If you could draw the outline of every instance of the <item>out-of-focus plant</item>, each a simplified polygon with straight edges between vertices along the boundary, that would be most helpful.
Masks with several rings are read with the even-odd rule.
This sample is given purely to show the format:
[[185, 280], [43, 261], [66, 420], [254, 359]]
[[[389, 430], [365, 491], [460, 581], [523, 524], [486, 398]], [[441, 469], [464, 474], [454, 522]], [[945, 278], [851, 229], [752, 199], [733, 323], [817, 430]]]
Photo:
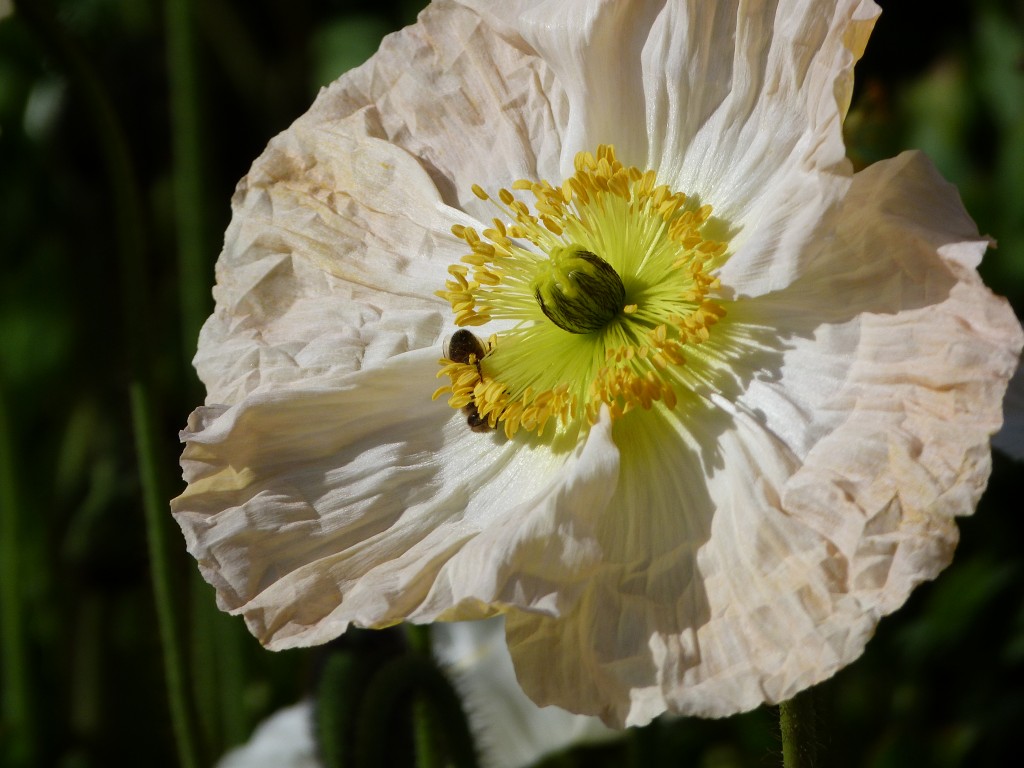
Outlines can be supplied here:
[[[50, 7], [57, 28], [84, 54], [126, 138], [147, 247], [135, 256], [146, 278], [144, 351], [164, 487], [176, 493], [174, 436], [199, 391], [185, 356], [196, 340], [183, 338], [170, 91], [168, 5], [130, 0], [24, 0], [0, 24], [0, 418], [0, 764], [18, 766], [177, 765], [156, 625], [128, 395], [129, 361], [121, 289], [126, 277], [117, 261], [112, 185], [82, 87], [21, 7]], [[819, 701], [830, 722], [826, 764], [838, 766], [992, 765], [1015, 744], [1024, 709], [1024, 687], [1011, 684], [1024, 673], [1024, 590], [1016, 564], [1022, 531], [1015, 465], [1000, 457], [977, 515], [963, 523], [958, 557], [938, 583], [924, 586], [898, 615], [884, 621], [861, 660], [821, 687]], [[861, 64], [847, 134], [851, 153], [860, 165], [911, 147], [924, 148], [959, 189], [979, 228], [999, 241], [980, 267], [988, 284], [1024, 307], [1024, 200], [1021, 44], [1024, 26], [1020, 5], [1010, 0], [946, 1], [927, 6], [929, 33], [922, 34], [921, 7], [883, 0], [883, 14]], [[316, 90], [378, 46], [380, 33], [413, 21], [418, 3], [314, 0], [200, 0], [192, 19], [206, 220], [200, 266], [208, 290], [233, 187], [266, 142], [306, 109]], [[171, 529], [169, 582], [178, 605], [188, 710], [197, 722], [196, 750], [207, 765], [272, 712], [314, 690], [320, 664], [316, 652], [265, 653], [233, 619], [218, 616], [210, 590], [193, 583], [193, 567]], [[778, 746], [774, 713], [761, 710], [724, 721], [657, 722], [621, 743], [577, 748], [548, 764], [622, 766], [631, 755], [639, 764], [762, 765]], [[225, 673], [239, 682], [229, 701], [222, 694]]]

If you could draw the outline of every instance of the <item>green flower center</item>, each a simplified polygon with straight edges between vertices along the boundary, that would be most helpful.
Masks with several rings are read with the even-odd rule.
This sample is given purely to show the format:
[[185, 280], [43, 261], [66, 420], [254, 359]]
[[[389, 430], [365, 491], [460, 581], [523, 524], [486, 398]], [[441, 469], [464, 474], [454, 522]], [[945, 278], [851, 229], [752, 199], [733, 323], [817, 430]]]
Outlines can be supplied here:
[[607, 261], [577, 245], [553, 248], [547, 262], [542, 264], [532, 284], [535, 299], [549, 320], [566, 331], [579, 334], [600, 330], [621, 311], [624, 305], [625, 289], [618, 275]]
[[457, 324], [465, 329], [503, 320], [506, 328], [479, 345], [483, 355], [444, 357], [438, 376], [448, 376], [451, 383], [436, 390], [434, 397], [449, 393], [449, 406], [470, 410], [475, 419], [495, 429], [500, 424], [510, 438], [520, 429], [541, 433], [552, 418], [563, 427], [595, 422], [604, 404], [616, 419], [637, 408], [676, 407], [678, 389], [687, 385], [685, 353], [710, 338], [710, 328], [726, 313], [713, 296], [719, 285], [709, 271], [723, 261], [727, 244], [703, 238], [703, 231], [711, 213], [711, 206], [693, 206], [684, 194], [656, 184], [656, 173], [620, 164], [611, 146], [600, 146], [596, 155], [577, 154], [574, 174], [558, 188], [545, 181], [519, 180], [511, 188], [534, 196], [532, 209], [507, 189], [500, 190], [496, 201], [475, 184], [472, 191], [482, 200], [491, 200], [502, 215], [482, 232], [456, 225], [452, 231], [471, 251], [448, 269], [449, 279], [438, 295], [449, 301]]

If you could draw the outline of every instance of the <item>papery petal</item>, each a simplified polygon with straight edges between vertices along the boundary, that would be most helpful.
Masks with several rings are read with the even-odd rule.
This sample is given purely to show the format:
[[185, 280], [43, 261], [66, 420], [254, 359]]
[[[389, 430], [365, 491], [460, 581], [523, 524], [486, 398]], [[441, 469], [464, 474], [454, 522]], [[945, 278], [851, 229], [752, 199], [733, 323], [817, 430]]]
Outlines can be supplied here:
[[484, 0], [463, 0], [515, 43], [529, 46], [536, 55], [553, 69], [559, 87], [564, 89], [568, 102], [567, 128], [562, 143], [558, 178], [572, 175], [574, 155], [581, 150], [593, 150], [598, 144], [613, 143], [624, 162], [642, 164], [649, 144], [644, 122], [638, 119], [623, 120], [623, 115], [642, 115], [644, 110], [644, 88], [639, 55], [664, 2], [617, 2], [605, 0], [540, 0], [510, 3], [489, 3]]
[[[917, 583], [934, 577], [948, 564], [958, 536], [954, 516], [972, 514], [989, 475], [988, 440], [1000, 425], [1000, 402], [1023, 339], [1019, 325], [1005, 301], [992, 296], [972, 269], [986, 246], [955, 194], [921, 154], [909, 153], [857, 175], [835, 237], [814, 252], [813, 267], [785, 291], [731, 305], [728, 320], [743, 332], [719, 329], [706, 346], [745, 344], [734, 368], [754, 367], [749, 382], [730, 371], [704, 410], [683, 402], [676, 417], [615, 426], [623, 458], [618, 491], [593, 543], [605, 556], [573, 612], [557, 619], [509, 613], [509, 644], [524, 688], [536, 700], [599, 715], [611, 724], [642, 724], [663, 711], [719, 716], [786, 699], [859, 657], [879, 618], [899, 608]], [[554, 663], [548, 649], [572, 646], [577, 654]]]
[[571, 746], [597, 742], [616, 737], [620, 733], [608, 729], [597, 718], [575, 715], [555, 707], [540, 708], [528, 698], [519, 686], [505, 640], [504, 619], [497, 617], [486, 621], [443, 623], [432, 626], [433, 647], [435, 655], [448, 671], [460, 693], [484, 764], [490, 768], [523, 768], [534, 764], [543, 757]]
[[642, 54], [647, 92], [647, 121], [651, 134], [650, 167], [659, 168], [671, 185], [696, 192], [730, 222], [770, 204], [781, 190], [775, 177], [799, 169], [806, 177], [813, 171], [834, 171], [848, 175], [841, 129], [852, 91], [854, 63], [861, 55], [879, 9], [871, 0], [778, 0], [768, 3], [734, 2], [722, 3], [668, 3]]
[[375, 57], [328, 88], [311, 111], [331, 115], [348, 103], [363, 102], [379, 126], [379, 135], [417, 158], [434, 180], [445, 201], [488, 222], [493, 213], [472, 194], [471, 185], [509, 185], [513, 179], [557, 176], [568, 107], [563, 91], [546, 62], [516, 42], [506, 40], [472, 11], [450, 2], [434, 2], [420, 14], [417, 24], [386, 37]]
[[[208, 390], [207, 404], [232, 403], [261, 388], [328, 383], [363, 366], [367, 347], [384, 335], [392, 353], [440, 343], [444, 330], [438, 310], [448, 306], [432, 294], [443, 285], [446, 267], [465, 253], [465, 245], [449, 233], [453, 223], [481, 227], [474, 214], [486, 222], [494, 213], [471, 193], [472, 183], [507, 185], [512, 179], [556, 173], [564, 105], [545, 63], [500, 40], [471, 11], [442, 3], [425, 10], [419, 24], [389, 37], [373, 60], [321, 92], [312, 109], [272, 142], [239, 185], [233, 200], [233, 217], [217, 267], [216, 311], [203, 329], [195, 364]], [[410, 66], [409, 51], [416, 51], [416, 66]]]
[[388, 354], [440, 343], [444, 303], [423, 290], [462, 251], [448, 231], [452, 223], [467, 220], [442, 206], [432, 182], [418, 164], [394, 146], [359, 133], [365, 127], [362, 116], [328, 125], [306, 116], [273, 141], [235, 192], [233, 217], [218, 264], [217, 310], [202, 330], [195, 365], [208, 390], [207, 403], [234, 403], [252, 391], [301, 384], [327, 383]]
[[[710, 204], [730, 234], [732, 254], [720, 271], [722, 282], [733, 295], [749, 296], [784, 287], [800, 273], [807, 247], [827, 235], [833, 210], [847, 188], [850, 171], [840, 130], [852, 92], [853, 66], [862, 53], [879, 8], [870, 0], [845, 0], [823, 3], [818, 0], [781, 0], [777, 3], [689, 4], [666, 4], [674, 12], [645, 51], [646, 68], [658, 79], [648, 99], [648, 125], [666, 127], [652, 138], [650, 165], [679, 172], [662, 171], [668, 182]], [[659, 69], [659, 60], [668, 58], [669, 64]]]
[[777, 0], [773, 3], [723, 2], [616, 2], [593, 0], [493, 3], [465, 0], [513, 39], [516, 34], [553, 68], [569, 100], [568, 128], [562, 145], [561, 177], [571, 175], [575, 153], [612, 143], [624, 162], [657, 169], [660, 180], [712, 206], [732, 240], [733, 254], [722, 269], [723, 283], [737, 295], [754, 295], [783, 287], [798, 274], [803, 249], [829, 228], [829, 214], [844, 193], [850, 173], [840, 129], [852, 92], [854, 62], [860, 57], [879, 9], [871, 0]]
[[[963, 400], [979, 411], [973, 414], [951, 414], [983, 442], [999, 424], [990, 403], [1000, 400], [1020, 329], [1005, 300], [994, 297], [982, 284], [974, 269], [989, 243], [965, 212], [954, 187], [941, 179], [931, 162], [920, 153], [910, 152], [878, 163], [858, 174], [843, 205], [835, 234], [812, 249], [807, 270], [786, 290], [737, 303], [734, 312], [750, 324], [774, 331], [781, 359], [750, 381], [740, 399], [746, 407], [761, 414], [768, 427], [802, 457], [821, 439], [849, 420], [851, 407], [865, 403], [866, 393], [844, 394], [857, 367], [882, 358], [892, 361], [892, 373], [878, 384], [877, 398], [883, 405], [907, 399], [896, 393], [900, 375], [919, 387], [912, 401], [934, 389], [947, 399], [964, 390]], [[936, 374], [949, 378], [947, 384], [912, 378], [929, 359]], [[935, 405], [941, 420], [947, 408]]]
[[570, 437], [531, 446], [507, 440], [498, 433], [474, 434], [461, 416], [420, 389], [431, 382], [435, 358], [428, 352], [403, 354], [340, 380], [333, 389], [293, 390], [253, 395], [237, 406], [199, 409], [190, 421], [182, 463], [189, 487], [171, 506], [205, 577], [216, 587], [221, 609], [243, 614], [253, 634], [272, 649], [327, 642], [350, 625], [381, 626], [407, 618], [418, 621], [482, 617], [513, 604], [521, 608], [554, 613], [571, 605], [589, 566], [601, 554], [578, 544], [602, 512], [616, 484], [618, 455], [607, 424], [595, 427], [578, 447]]
[[[819, 555], [820, 545], [777, 507], [778, 489], [795, 467], [795, 459], [748, 417], [737, 418], [716, 407], [690, 403], [683, 424], [673, 412], [616, 426], [616, 439], [623, 447], [620, 485], [612, 505], [616, 512], [604, 519], [594, 538], [605, 558], [573, 612], [557, 619], [511, 612], [507, 616], [508, 643], [524, 690], [540, 704], [556, 703], [574, 711], [597, 715], [613, 726], [644, 724], [667, 709], [685, 714], [722, 715], [753, 707], [762, 702], [764, 667], [779, 660], [778, 646], [771, 641], [775, 621], [786, 622], [793, 612], [787, 593], [803, 582], [806, 563]], [[574, 648], [571, 656], [552, 656], [550, 648]], [[747, 614], [768, 613], [764, 627]]]

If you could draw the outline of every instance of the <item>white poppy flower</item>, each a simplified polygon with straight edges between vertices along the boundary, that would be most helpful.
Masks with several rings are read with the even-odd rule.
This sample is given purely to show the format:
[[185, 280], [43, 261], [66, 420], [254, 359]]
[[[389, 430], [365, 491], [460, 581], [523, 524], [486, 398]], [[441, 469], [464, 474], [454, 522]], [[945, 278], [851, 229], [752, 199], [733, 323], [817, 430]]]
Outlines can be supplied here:
[[[186, 490], [172, 505], [189, 547], [225, 610], [243, 615], [252, 633], [273, 650], [326, 642], [348, 628], [504, 616], [518, 679], [531, 698], [620, 725], [645, 723], [664, 711], [717, 717], [789, 698], [857, 658], [878, 622], [950, 561], [957, 537], [955, 517], [971, 513], [986, 483], [1003, 393], [1021, 346], [1021, 330], [1010, 309], [983, 286], [975, 269], [987, 246], [955, 193], [921, 154], [907, 153], [853, 175], [840, 138], [854, 69], [879, 10], [870, 0], [779, 0], [768, 2], [463, 1], [433, 3], [415, 25], [387, 38], [375, 57], [322, 92], [308, 113], [272, 142], [239, 186], [217, 271], [216, 310], [203, 330], [195, 363], [209, 395], [183, 432]], [[448, 391], [432, 402], [438, 370]]]

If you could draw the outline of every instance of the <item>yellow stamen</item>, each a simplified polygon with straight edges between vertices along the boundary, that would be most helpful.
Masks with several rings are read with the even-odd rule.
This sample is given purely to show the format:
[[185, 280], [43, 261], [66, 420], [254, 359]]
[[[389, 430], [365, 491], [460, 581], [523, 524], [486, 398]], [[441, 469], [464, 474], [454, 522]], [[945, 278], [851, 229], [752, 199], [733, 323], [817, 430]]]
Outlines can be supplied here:
[[[456, 409], [472, 404], [482, 420], [512, 437], [521, 429], [540, 434], [552, 423], [562, 427], [595, 422], [604, 404], [614, 418], [655, 407], [676, 408], [679, 392], [694, 381], [686, 373], [687, 351], [706, 342], [726, 311], [715, 295], [720, 285], [713, 272], [726, 258], [727, 243], [706, 239], [702, 233], [712, 214], [711, 205], [694, 205], [685, 194], [657, 184], [656, 172], [622, 165], [611, 146], [601, 144], [595, 154], [580, 152], [574, 160], [575, 173], [556, 187], [544, 180], [519, 179], [493, 196], [474, 184], [473, 195], [495, 206], [502, 216], [480, 234], [472, 227], [453, 225], [452, 234], [466, 243], [469, 252], [448, 269], [449, 278], [437, 295], [448, 300], [459, 327], [483, 326], [493, 320], [510, 321], [511, 329], [491, 336], [483, 359], [464, 362], [442, 359], [440, 374], [452, 382], [433, 393], [435, 398], [450, 392], [449, 404]], [[586, 321], [575, 322], [575, 305], [569, 306], [570, 320], [551, 321], [552, 279], [573, 297], [574, 286], [552, 262], [568, 251], [594, 254], [620, 277], [626, 298], [598, 313], [585, 303]], [[532, 207], [515, 197], [514, 192], [532, 195]]]

